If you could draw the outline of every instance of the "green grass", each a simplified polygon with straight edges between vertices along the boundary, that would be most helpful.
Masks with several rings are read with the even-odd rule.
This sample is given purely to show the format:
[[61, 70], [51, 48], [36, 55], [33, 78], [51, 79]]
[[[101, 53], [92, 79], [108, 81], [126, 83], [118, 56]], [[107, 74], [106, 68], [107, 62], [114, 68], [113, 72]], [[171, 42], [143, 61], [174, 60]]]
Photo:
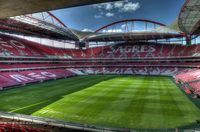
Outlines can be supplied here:
[[39, 84], [27, 86], [20, 88], [0, 92], [0, 111], [6, 111], [20, 113], [62, 120], [103, 126], [127, 128], [158, 129], [163, 128], [172, 128], [190, 125], [200, 119], [200, 109], [195, 106], [177, 86], [173, 83], [169, 77], [132, 76], [118, 76], [104, 75], [100, 76], [96, 75], [97, 76], [81, 76]]

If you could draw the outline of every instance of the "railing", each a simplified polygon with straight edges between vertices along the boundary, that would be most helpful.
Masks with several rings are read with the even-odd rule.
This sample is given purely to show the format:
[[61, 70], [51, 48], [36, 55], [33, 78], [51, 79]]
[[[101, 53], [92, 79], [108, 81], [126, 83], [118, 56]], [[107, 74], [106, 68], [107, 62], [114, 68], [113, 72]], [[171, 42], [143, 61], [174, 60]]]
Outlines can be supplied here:
[[158, 56], [150, 57], [123, 57], [117, 58], [119, 57], [114, 58], [116, 57], [111, 58], [101, 57], [97, 57], [91, 58], [88, 54], [86, 57], [90, 57], [90, 58], [79, 57], [73, 58], [64, 58], [64, 55], [63, 58], [62, 58], [55, 56], [38, 57], [30, 56], [14, 56], [8, 55], [10, 56], [0, 56], [0, 59], [38, 59], [42, 60], [40, 59], [49, 60], [125, 60], [123, 59], [128, 60], [145, 60], [143, 59], [150, 60], [174, 60], [172, 59], [176, 60], [181, 59], [189, 60], [191, 59], [196, 60], [194, 59], [199, 60], [200, 58], [200, 56], [166, 56], [168, 55], [161, 57], [156, 57]]

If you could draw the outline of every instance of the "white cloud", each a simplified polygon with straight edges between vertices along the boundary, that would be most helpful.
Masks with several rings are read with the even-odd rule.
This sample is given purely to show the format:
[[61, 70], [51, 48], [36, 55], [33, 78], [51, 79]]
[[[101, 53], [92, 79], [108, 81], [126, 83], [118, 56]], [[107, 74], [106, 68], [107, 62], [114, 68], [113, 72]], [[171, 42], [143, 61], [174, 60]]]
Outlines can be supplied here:
[[110, 17], [114, 16], [114, 12], [113, 14], [114, 11], [116, 15], [117, 13], [122, 12], [133, 12], [140, 8], [140, 3], [138, 2], [133, 2], [128, 0], [124, 0], [124, 1], [111, 2], [107, 3], [97, 4], [93, 5], [93, 7], [98, 9], [99, 11], [100, 12], [93, 17], [98, 18], [100, 18], [106, 16], [106, 17]]
[[122, 27], [120, 28], [125, 29], [126, 28], [126, 24], [124, 24], [120, 26]]
[[107, 29], [109, 30], [104, 30], [101, 32], [108, 33], [114, 33], [118, 32], [119, 33], [124, 31], [121, 29]]
[[95, 32], [91, 29], [85, 28], [81, 30], [84, 32]]
[[110, 10], [113, 9], [113, 4], [111, 3], [106, 3], [102, 6], [104, 6], [106, 10]]
[[109, 10], [113, 9], [113, 4], [114, 3], [111, 2], [107, 3], [97, 4], [93, 5], [94, 8], [105, 9], [105, 10]]
[[93, 5], [93, 7], [100, 9], [103, 9], [109, 11], [107, 10], [119, 9], [117, 10], [127, 12], [130, 11], [134, 11], [140, 8], [140, 3], [138, 2], [135, 3], [128, 0], [124, 0], [126, 1], [121, 1], [113, 2], [98, 4]]
[[114, 2], [114, 6], [115, 8], [119, 8], [123, 7], [124, 3], [123, 1], [117, 1], [119, 2]]
[[105, 14], [107, 17], [111, 17], [114, 16], [114, 13], [111, 13], [109, 12]]
[[121, 11], [126, 12], [136, 11], [136, 10], [140, 8], [140, 6], [139, 2], [135, 3], [131, 2], [127, 2], [129, 3], [124, 4], [122, 9], [121, 10]]

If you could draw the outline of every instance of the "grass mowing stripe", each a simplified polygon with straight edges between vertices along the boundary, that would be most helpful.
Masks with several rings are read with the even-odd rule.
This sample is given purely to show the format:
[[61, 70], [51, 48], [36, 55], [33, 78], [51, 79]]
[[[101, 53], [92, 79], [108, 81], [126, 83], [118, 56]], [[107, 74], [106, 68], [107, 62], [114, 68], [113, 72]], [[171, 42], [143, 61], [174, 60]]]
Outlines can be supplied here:
[[[128, 80], [127, 82], [129, 83], [124, 83], [124, 86], [126, 86], [126, 88], [118, 97], [115, 101], [113, 105], [111, 103], [111, 107], [108, 107], [110, 108], [105, 110], [109, 110], [111, 115], [113, 115], [113, 111], [115, 113], [114, 116], [114, 120], [109, 122], [110, 125], [113, 126], [124, 127], [126, 125], [127, 127], [131, 127], [132, 122], [134, 122], [135, 117], [132, 115], [133, 111], [128, 111], [131, 110], [130, 108], [135, 106], [134, 101], [135, 103], [136, 95], [139, 89], [138, 88], [137, 89], [138, 85], [135, 85], [135, 82], [132, 77], [126, 80]], [[124, 122], [124, 120], [129, 120], [129, 122]], [[104, 116], [108, 115], [106, 114], [106, 112]], [[130, 95], [131, 92], [131, 97]], [[103, 117], [103, 114], [102, 115]]]
[[[64, 112], [68, 112], [68, 116], [66, 117], [63, 115], [61, 115], [63, 119], [64, 118], [69, 118], [67, 119], [71, 120], [75, 118], [75, 119], [82, 120], [77, 118], [80, 117], [78, 116], [83, 117], [82, 113], [83, 114], [85, 113], [85, 117], [87, 113], [88, 121], [91, 116], [92, 116], [91, 114], [95, 114], [99, 113], [97, 111], [105, 107], [100, 105], [102, 104], [105, 105], [107, 104], [105, 102], [101, 103], [98, 102], [101, 102], [103, 99], [100, 97], [105, 97], [105, 93], [106, 94], [112, 90], [112, 88], [116, 88], [114, 87], [104, 88], [93, 86], [93, 89], [98, 90], [94, 92], [96, 93], [92, 93], [95, 91], [90, 92], [91, 90], [92, 89], [88, 88], [82, 92], [81, 93], [82, 98], [83, 97], [80, 102], [73, 101], [74, 99], [70, 98], [70, 97], [78, 94], [81, 95], [78, 93], [73, 94], [65, 98], [65, 100], [70, 100], [70, 105], [66, 104], [64, 105], [71, 107], [69, 108]], [[58, 105], [62, 107], [62, 104], [57, 104], [56, 107], [58, 107], [53, 109], [59, 109], [58, 106]], [[55, 112], [51, 110], [53, 108], [48, 108], [48, 111]], [[73, 113], [70, 113], [70, 111], [73, 111]], [[82, 96], [85, 94], [86, 94], [86, 96]], [[77, 100], [78, 100], [78, 98], [74, 98]], [[76, 96], [76, 97], [80, 97], [81, 96]], [[94, 118], [90, 118], [91, 119], [95, 119]], [[86, 110], [88, 112], [85, 112]], [[92, 108], [94, 109], [89, 109]], [[100, 89], [100, 93], [99, 91]], [[93, 106], [94, 104], [94, 108]], [[71, 103], [72, 102], [74, 103]], [[93, 115], [94, 116], [96, 115]]]
[[[146, 123], [145, 128], [149, 128], [150, 127], [155, 128], [160, 127], [155, 124], [155, 123], [157, 120], [154, 119], [160, 119], [159, 122], [162, 124], [164, 124], [164, 120], [163, 115], [161, 104], [162, 104], [162, 100], [160, 96], [162, 92], [162, 87], [160, 83], [160, 80], [156, 80], [154, 77], [152, 80], [152, 84], [157, 84], [156, 86], [152, 85], [147, 85], [148, 88], [146, 92], [146, 98], [144, 102], [144, 107], [142, 117], [140, 122], [142, 127]], [[152, 118], [152, 116], [153, 114], [154, 118]], [[153, 101], [152, 99], [153, 97]], [[155, 108], [157, 109], [154, 109]]]
[[200, 111], [172, 82], [168, 77], [148, 76], [134, 76], [102, 75], [97, 75], [93, 76], [82, 76], [53, 81], [41, 84], [26, 86], [20, 89], [7, 90], [0, 93], [1, 102], [0, 105], [0, 110], [7, 111], [11, 111], [50, 118], [54, 118], [68, 121], [72, 121], [92, 124], [97, 125], [102, 125], [116, 127], [133, 128], [148, 129], [157, 128], [155, 129], [177, 127], [191, 124], [200, 119]]
[[[180, 126], [180, 124], [185, 125], [186, 122], [191, 123], [191, 121], [183, 120], [182, 115], [182, 111], [178, 107], [176, 103], [184, 103], [184, 105], [188, 107], [192, 107], [193, 111], [200, 112], [192, 105], [188, 104], [184, 97], [176, 87], [172, 85], [171, 81], [167, 78], [137, 76], [136, 77], [126, 76], [119, 76], [90, 87], [79, 92], [67, 96], [58, 102], [52, 104], [34, 113], [34, 115], [62, 119], [67, 121], [71, 121], [101, 125], [111, 126], [115, 127], [142, 128], [148, 129], [149, 128], [168, 128]], [[123, 94], [126, 89], [129, 93], [125, 95], [127, 105], [120, 98]], [[199, 118], [197, 118], [193, 115], [190, 120], [194, 121]], [[191, 115], [186, 111], [184, 113], [187, 117]], [[64, 110], [62, 107], [66, 106]], [[130, 87], [133, 85], [135, 87]], [[74, 101], [77, 103], [72, 103]], [[68, 114], [63, 114], [66, 112]]]
[[[107, 122], [106, 124], [102, 124], [103, 125], [111, 125], [115, 123], [114, 121], [113, 123], [113, 117], [117, 122], [117, 116], [120, 115], [118, 112], [114, 111], [114, 108], [116, 111], [118, 107], [122, 107], [122, 105], [118, 106], [115, 105], [119, 103], [118, 102], [119, 96], [123, 94], [123, 93], [127, 88], [127, 86], [122, 88], [119, 91], [117, 88], [118, 85], [123, 86], [124, 82], [123, 81], [119, 81], [114, 84], [112, 83], [109, 85], [107, 86], [110, 88], [106, 88], [109, 90], [107, 90], [108, 92], [104, 94], [101, 94], [100, 99], [93, 103], [91, 109], [97, 106], [99, 107], [95, 111], [96, 114], [91, 115], [94, 117], [92, 118], [94, 123], [96, 122], [97, 123], [101, 125], [102, 120], [106, 120]], [[110, 103], [105, 103], [109, 100]], [[113, 116], [107, 116], [105, 115], [109, 115], [108, 114]], [[111, 123], [108, 122], [110, 122], [111, 120]], [[99, 102], [100, 100], [100, 104]], [[119, 112], [119, 109], [118, 110]]]
[[[79, 77], [68, 78], [63, 80], [59, 80], [55, 81], [47, 82], [41, 84], [31, 85], [16, 89], [9, 90], [0, 93], [1, 101], [0, 106], [0, 110], [5, 111], [10, 111], [31, 105], [32, 104], [38, 103], [44, 100], [46, 100], [53, 97], [57, 97], [61, 98], [61, 97], [88, 87], [89, 86], [94, 85], [94, 84], [99, 82], [102, 81], [103, 78], [99, 78], [97, 75], [96, 77], [90, 76], [77, 76]], [[99, 80], [95, 81], [92, 81], [91, 78], [96, 78]], [[79, 81], [79, 83], [75, 82], [77, 78]], [[84, 83], [89, 81], [87, 80], [91, 80], [90, 83]], [[80, 77], [81, 78], [81, 82], [80, 79]], [[67, 82], [64, 81], [68, 80], [67, 81]], [[73, 81], [68, 81], [71, 80]]]

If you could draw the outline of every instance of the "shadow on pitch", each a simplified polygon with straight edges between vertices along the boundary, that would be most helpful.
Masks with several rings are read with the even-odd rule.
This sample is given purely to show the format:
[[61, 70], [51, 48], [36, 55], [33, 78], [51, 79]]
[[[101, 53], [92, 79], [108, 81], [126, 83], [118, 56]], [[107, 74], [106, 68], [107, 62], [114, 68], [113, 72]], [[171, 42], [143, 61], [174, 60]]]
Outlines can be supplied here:
[[[70, 82], [68, 87], [65, 92], [59, 93], [55, 96], [50, 98], [47, 98], [42, 101], [37, 101], [28, 105], [24, 106], [25, 107], [18, 110], [14, 111], [14, 113], [26, 114], [30, 115], [39, 110], [59, 100], [63, 98], [63, 96], [64, 96], [80, 91], [97, 84], [103, 81], [105, 81], [116, 78], [118, 76], [114, 76], [110, 75], [110, 76], [103, 77], [99, 76], [94, 76], [94, 78], [89, 78], [84, 80], [85, 77], [84, 76], [79, 78], [80, 77], [75, 77], [73, 78], [77, 78], [77, 83], [73, 84], [70, 85]], [[48, 94], [48, 91], [45, 93]], [[44, 84], [47, 82], [42, 83]], [[82, 83], [81, 85], [79, 84]], [[58, 90], [60, 89], [55, 89]]]

